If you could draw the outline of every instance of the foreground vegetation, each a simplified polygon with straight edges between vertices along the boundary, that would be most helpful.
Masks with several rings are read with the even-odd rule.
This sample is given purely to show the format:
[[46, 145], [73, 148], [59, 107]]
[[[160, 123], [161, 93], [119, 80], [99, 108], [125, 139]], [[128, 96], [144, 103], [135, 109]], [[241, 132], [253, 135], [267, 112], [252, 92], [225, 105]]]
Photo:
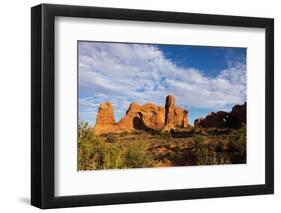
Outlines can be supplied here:
[[79, 123], [79, 131], [78, 135], [79, 139], [78, 144], [78, 170], [108, 169], [127, 168], [132, 168], [151, 167], [151, 157], [148, 151], [148, 145], [145, 141], [139, 140], [135, 141], [132, 143], [118, 143], [116, 135], [110, 134], [105, 138], [95, 136], [94, 134], [88, 126], [87, 123]]
[[98, 136], [96, 136], [89, 126], [84, 122], [80, 122], [78, 130], [78, 170], [85, 170], [115, 169], [126, 168], [137, 168], [158, 167], [177, 166], [200, 165], [207, 165], [230, 164], [246, 163], [246, 125], [238, 129], [224, 129], [210, 128], [206, 129], [192, 128], [167, 132], [160, 132], [154, 131], [150, 132], [138, 131], [132, 133], [124, 132], [117, 134], [112, 133]]

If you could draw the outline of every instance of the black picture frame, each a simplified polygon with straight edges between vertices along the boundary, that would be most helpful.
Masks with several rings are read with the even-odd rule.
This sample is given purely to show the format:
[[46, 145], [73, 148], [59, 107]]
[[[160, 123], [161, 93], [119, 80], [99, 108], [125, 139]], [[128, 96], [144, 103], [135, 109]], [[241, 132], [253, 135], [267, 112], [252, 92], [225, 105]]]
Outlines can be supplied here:
[[[69, 207], [112, 204], [147, 202], [176, 200], [206, 198], [268, 194], [274, 193], [274, 20], [270, 18], [263, 18], [217, 15], [172, 12], [108, 8], [96, 7], [74, 6], [46, 4], [42, 4], [31, 8], [31, 204], [42, 209], [51, 208]], [[55, 109], [54, 60], [54, 21], [57, 16], [69, 17], [92, 18], [139, 21], [170, 23], [192, 24], [226, 26], [248, 27], [253, 28], [264, 28], [266, 33], [265, 64], [265, 77], [266, 100], [265, 113], [266, 117], [265, 140], [265, 184], [257, 185], [235, 186], [215, 187], [211, 188], [185, 189], [120, 193], [64, 196], [56, 197], [54, 194], [55, 185], [54, 156]]]

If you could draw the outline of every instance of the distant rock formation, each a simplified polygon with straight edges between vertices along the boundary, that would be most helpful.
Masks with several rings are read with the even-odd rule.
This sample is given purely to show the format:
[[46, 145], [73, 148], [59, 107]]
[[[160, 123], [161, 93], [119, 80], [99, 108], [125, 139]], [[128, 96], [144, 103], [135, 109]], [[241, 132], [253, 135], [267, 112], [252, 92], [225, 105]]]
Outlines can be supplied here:
[[237, 128], [241, 127], [242, 123], [246, 124], [246, 103], [242, 104], [244, 105], [236, 105], [232, 108], [231, 112], [223, 112], [225, 111], [213, 112], [209, 113], [205, 118], [199, 118], [194, 121], [194, 126], [197, 127], [202, 127], [207, 128], [205, 127], [232, 128]]
[[158, 106], [154, 104], [149, 103], [143, 104], [145, 105], [140, 105], [136, 103], [131, 103], [128, 110], [127, 111], [125, 117], [124, 117], [119, 121], [118, 125], [120, 129], [124, 131], [141, 130], [145, 130], [150, 128], [155, 129], [159, 129], [163, 128], [165, 120], [165, 111], [164, 107]]
[[188, 123], [188, 111], [178, 107], [175, 107], [174, 114], [175, 117], [174, 118], [175, 127], [180, 127], [187, 128], [189, 126]]
[[96, 134], [108, 133], [113, 132], [121, 132], [126, 131], [131, 132], [135, 130], [144, 130], [146, 131], [152, 129], [160, 131], [162, 130], [166, 131], [178, 127], [188, 127], [188, 111], [182, 108], [175, 106], [175, 98], [169, 94], [166, 99], [165, 107], [156, 105], [151, 103], [147, 103], [143, 105], [140, 105], [136, 103], [131, 103], [127, 111], [125, 116], [117, 123], [115, 122], [112, 104], [108, 102], [100, 104], [99, 110], [97, 115], [95, 127], [94, 125], [93, 129]]
[[241, 123], [245, 123], [246, 125], [246, 103], [242, 104], [244, 105], [235, 105], [232, 109], [231, 113], [230, 113], [233, 118], [234, 118]]
[[188, 126], [188, 122], [187, 111], [181, 108], [175, 106], [175, 100], [174, 96], [169, 95], [166, 97], [165, 110], [165, 125], [164, 130], [170, 130], [176, 127], [186, 127]]
[[107, 102], [100, 104], [98, 112], [96, 119], [95, 131], [100, 132], [105, 132], [111, 129], [114, 131], [117, 129], [116, 127], [114, 115], [112, 104], [110, 102]]
[[175, 98], [173, 96], [169, 95], [166, 97], [165, 110], [165, 129], [170, 129], [174, 128], [175, 122]]

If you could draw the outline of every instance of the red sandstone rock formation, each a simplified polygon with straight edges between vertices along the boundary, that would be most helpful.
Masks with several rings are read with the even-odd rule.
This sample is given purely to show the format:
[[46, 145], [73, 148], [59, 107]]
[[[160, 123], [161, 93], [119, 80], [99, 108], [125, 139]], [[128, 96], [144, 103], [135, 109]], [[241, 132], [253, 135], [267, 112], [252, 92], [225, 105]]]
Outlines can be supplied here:
[[168, 130], [174, 128], [175, 124], [175, 98], [173, 96], [169, 95], [166, 97], [165, 110], [165, 129]]
[[132, 103], [127, 111], [125, 117], [122, 118], [118, 123], [119, 129], [123, 131], [141, 130], [139, 129], [145, 130], [151, 128], [155, 129], [159, 129], [163, 128], [164, 125], [165, 113], [164, 107], [159, 106], [149, 103], [142, 105], [140, 105], [136, 103]]
[[246, 103], [242, 104], [244, 105], [237, 105], [233, 107], [231, 113], [230, 113], [232, 117], [233, 117], [241, 123], [246, 123]]
[[95, 132], [100, 133], [107, 132], [116, 131], [116, 126], [114, 116], [113, 108], [111, 103], [110, 102], [106, 102], [101, 104], [100, 104], [98, 112], [96, 119], [96, 123], [94, 127]]
[[188, 127], [188, 111], [185, 110], [179, 107], [176, 107], [175, 104], [175, 99], [173, 96], [169, 95], [168, 95], [166, 99], [165, 110], [165, 125], [164, 130], [170, 130], [175, 128], [176, 127], [181, 127], [185, 128]]
[[145, 130], [154, 129], [159, 131], [162, 130], [170, 130], [176, 127], [188, 127], [188, 111], [178, 107], [175, 107], [175, 98], [172, 96], [167, 96], [165, 108], [151, 103], [147, 103], [143, 105], [140, 105], [136, 103], [131, 103], [127, 111], [125, 116], [117, 123], [115, 123], [113, 111], [111, 103], [101, 103], [96, 120], [96, 124], [93, 129], [96, 134], [106, 133], [113, 132], [121, 132], [126, 131], [130, 132], [136, 130]]
[[244, 105], [235, 105], [230, 113], [222, 111], [209, 113], [205, 118], [199, 118], [194, 121], [194, 126], [197, 127], [205, 127], [232, 128], [237, 128], [241, 127], [242, 123], [246, 124], [246, 103], [242, 104]]
[[187, 128], [188, 126], [188, 111], [178, 107], [175, 107], [174, 113], [175, 117], [175, 121], [174, 119], [175, 125], [176, 127], [180, 127]]
[[194, 127], [200, 128], [204, 126], [204, 118], [197, 118], [199, 119], [195, 119], [194, 122]]

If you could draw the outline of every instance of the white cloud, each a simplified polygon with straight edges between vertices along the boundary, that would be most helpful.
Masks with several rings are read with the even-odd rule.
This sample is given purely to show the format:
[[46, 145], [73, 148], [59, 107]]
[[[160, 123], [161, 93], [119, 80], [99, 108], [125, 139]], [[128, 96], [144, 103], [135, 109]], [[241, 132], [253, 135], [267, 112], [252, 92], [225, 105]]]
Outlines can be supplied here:
[[240, 62], [232, 63], [229, 69], [219, 71], [218, 75], [212, 78], [206, 76], [199, 70], [192, 68], [186, 68], [180, 67], [165, 57], [165, 56], [156, 46], [148, 45], [109, 43], [104, 43], [82, 42], [79, 46], [79, 86], [80, 96], [79, 101], [80, 117], [88, 119], [94, 123], [99, 103], [106, 101], [110, 101], [113, 103], [115, 114], [118, 119], [125, 114], [130, 102], [137, 102], [141, 104], [148, 102], [164, 105], [166, 95], [171, 94], [176, 96], [176, 105], [186, 107], [216, 109], [224, 109], [234, 105], [243, 103], [246, 98], [246, 65]]

